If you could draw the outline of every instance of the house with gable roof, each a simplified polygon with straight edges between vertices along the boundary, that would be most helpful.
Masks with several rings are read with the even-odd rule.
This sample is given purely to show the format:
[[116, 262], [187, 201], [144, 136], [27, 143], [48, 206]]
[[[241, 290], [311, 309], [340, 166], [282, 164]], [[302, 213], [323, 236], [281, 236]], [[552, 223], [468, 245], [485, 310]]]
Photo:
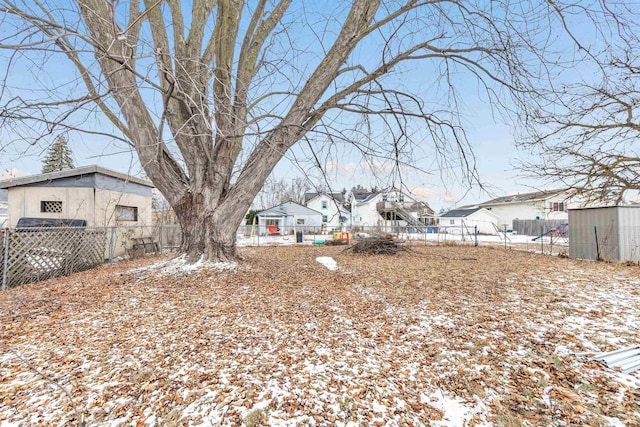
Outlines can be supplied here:
[[550, 190], [522, 193], [499, 197], [476, 205], [490, 211], [498, 217], [501, 228], [505, 223], [510, 230], [513, 226], [513, 220], [517, 219], [524, 220], [559, 220], [568, 221], [568, 210], [574, 208], [583, 207], [586, 203], [584, 199], [577, 197], [571, 195], [567, 189]]
[[259, 212], [256, 216], [258, 220], [258, 232], [260, 235], [273, 234], [292, 234], [294, 230], [307, 232], [314, 231], [319, 231], [322, 227], [322, 213], [295, 202], [291, 201], [286, 202]]
[[305, 193], [304, 200], [306, 206], [311, 209], [322, 213], [322, 224], [329, 230], [338, 230], [343, 226], [349, 225], [350, 213], [344, 206], [345, 201], [343, 193], [311, 192], [313, 193]]
[[440, 216], [439, 221], [439, 230], [442, 232], [446, 231], [453, 234], [473, 234], [475, 230], [482, 234], [496, 234], [500, 218], [489, 210], [482, 207], [477, 206], [475, 207], [464, 207], [451, 210]]
[[351, 211], [352, 225], [362, 227], [411, 227], [420, 228], [434, 223], [434, 210], [425, 202], [419, 201], [410, 195], [396, 188], [392, 187], [379, 192], [357, 193], [351, 194]]

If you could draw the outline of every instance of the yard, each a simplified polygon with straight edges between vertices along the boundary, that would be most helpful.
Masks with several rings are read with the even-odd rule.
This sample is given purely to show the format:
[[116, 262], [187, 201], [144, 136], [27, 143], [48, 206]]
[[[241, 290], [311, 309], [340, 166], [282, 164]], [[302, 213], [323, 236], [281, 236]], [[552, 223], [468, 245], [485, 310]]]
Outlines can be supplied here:
[[[235, 270], [203, 269], [185, 273], [174, 268], [154, 269], [162, 259], [146, 259], [98, 268], [66, 277], [9, 290], [0, 294], [0, 424], [71, 424], [80, 417], [89, 425], [410, 425], [454, 426], [583, 425], [640, 425], [640, 374], [624, 375], [589, 360], [582, 354], [608, 351], [640, 343], [640, 267], [578, 261], [511, 250], [454, 246], [426, 246], [395, 256], [360, 256], [342, 252], [344, 247], [242, 248], [245, 259]], [[335, 272], [315, 261], [318, 256], [332, 256], [339, 267]]]

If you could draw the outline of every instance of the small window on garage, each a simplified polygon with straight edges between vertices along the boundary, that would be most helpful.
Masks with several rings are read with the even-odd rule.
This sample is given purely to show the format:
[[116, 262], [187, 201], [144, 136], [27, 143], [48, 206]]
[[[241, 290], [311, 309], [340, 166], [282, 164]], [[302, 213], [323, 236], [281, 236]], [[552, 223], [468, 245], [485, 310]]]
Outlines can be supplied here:
[[297, 220], [296, 218], [296, 225], [304, 225], [305, 221], [306, 220], [298, 218]]
[[116, 205], [115, 212], [115, 219], [118, 221], [138, 221], [138, 207], [125, 206], [121, 205]]
[[62, 201], [41, 201], [41, 212], [44, 213], [62, 213]]

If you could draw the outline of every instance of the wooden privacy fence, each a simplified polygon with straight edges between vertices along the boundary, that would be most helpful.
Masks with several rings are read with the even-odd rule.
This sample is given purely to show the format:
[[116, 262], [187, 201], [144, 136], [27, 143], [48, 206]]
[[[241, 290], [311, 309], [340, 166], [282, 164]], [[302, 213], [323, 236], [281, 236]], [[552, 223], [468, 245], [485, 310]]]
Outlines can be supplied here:
[[96, 267], [104, 262], [107, 239], [107, 229], [67, 228], [30, 229], [14, 230], [5, 229], [0, 231], [2, 239], [2, 249], [0, 249], [0, 268], [2, 290], [28, 283], [62, 276]]
[[539, 236], [549, 231], [553, 228], [561, 227], [562, 225], [567, 224], [567, 220], [527, 220], [513, 219], [513, 230], [521, 235]]

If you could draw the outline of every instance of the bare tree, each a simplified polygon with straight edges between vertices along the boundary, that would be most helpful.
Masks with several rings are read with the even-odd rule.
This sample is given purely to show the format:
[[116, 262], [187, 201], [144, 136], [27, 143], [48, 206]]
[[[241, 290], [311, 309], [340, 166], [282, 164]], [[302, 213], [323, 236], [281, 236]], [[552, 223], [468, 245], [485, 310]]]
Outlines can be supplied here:
[[310, 182], [306, 178], [298, 177], [289, 179], [283, 178], [278, 178], [271, 176], [267, 180], [258, 194], [257, 199], [260, 208], [265, 209], [278, 205], [287, 201], [293, 201], [300, 204], [304, 204], [304, 199], [305, 193], [309, 191], [313, 188]]
[[[358, 0], [330, 3], [259, 0], [251, 3], [238, 0], [193, 0], [190, 6], [180, 0], [77, 0], [63, 3], [43, 0], [0, 0], [1, 48], [8, 53], [0, 101], [0, 117], [5, 128], [37, 142], [41, 136], [54, 131], [72, 130], [112, 136], [134, 146], [144, 171], [171, 204], [183, 229], [182, 250], [192, 259], [228, 260], [235, 257], [235, 229], [277, 163], [297, 142], [317, 160], [317, 151], [332, 144], [345, 143], [369, 158], [375, 156], [398, 164], [410, 163], [417, 143], [432, 145], [439, 162], [466, 172], [467, 179], [476, 179], [475, 161], [462, 126], [461, 111], [465, 105], [458, 88], [472, 82], [490, 107], [507, 114], [525, 106], [524, 96], [549, 77], [552, 64], [559, 64], [557, 53], [547, 51], [561, 11], [555, 2], [522, 0], [509, 2], [422, 0]], [[411, 67], [421, 67], [421, 91], [409, 90], [401, 75]], [[16, 76], [32, 70], [38, 90], [18, 90]], [[64, 73], [46, 74], [50, 66], [58, 67], [61, 56], [74, 68], [71, 79], [65, 82]]]
[[543, 178], [550, 183], [561, 184], [587, 200], [620, 203], [629, 190], [640, 190], [640, 37], [638, 9], [622, 3], [619, 10], [611, 11], [614, 25], [604, 39], [604, 45], [580, 46], [586, 61], [581, 65], [587, 72], [582, 74], [573, 69], [570, 77], [564, 76], [559, 79], [559, 84], [543, 94], [541, 103], [538, 98], [537, 108], [530, 110], [525, 128], [528, 132], [523, 143], [535, 155], [522, 163], [522, 167], [531, 175]]

